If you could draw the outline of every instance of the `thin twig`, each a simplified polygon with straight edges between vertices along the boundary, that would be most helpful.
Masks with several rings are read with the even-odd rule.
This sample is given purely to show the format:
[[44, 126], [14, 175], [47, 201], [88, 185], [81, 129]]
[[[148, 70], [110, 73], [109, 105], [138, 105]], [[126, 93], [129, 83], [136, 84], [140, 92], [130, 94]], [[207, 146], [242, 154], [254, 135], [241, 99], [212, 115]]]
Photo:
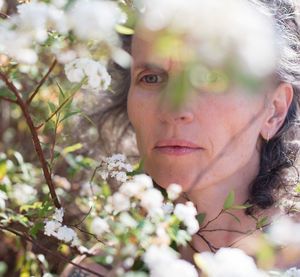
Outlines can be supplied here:
[[225, 229], [221, 228], [219, 229], [206, 229], [202, 230], [201, 228], [201, 233], [204, 232], [211, 232], [222, 231], [234, 233], [244, 234], [248, 234], [247, 233], [242, 231], [237, 230]]
[[29, 104], [31, 103], [33, 99], [39, 91], [41, 87], [45, 82], [47, 79], [49, 75], [53, 70], [57, 63], [57, 61], [55, 58], [51, 66], [46, 74], [42, 79], [38, 85], [33, 93], [27, 101], [27, 105], [31, 105]]
[[72, 225], [75, 227], [76, 227], [82, 224], [90, 213], [92, 209], [92, 208], [91, 206], [87, 214], [85, 215], [84, 216], [80, 221], [79, 223]]
[[6, 14], [2, 12], [0, 12], [0, 17], [4, 19], [7, 19], [11, 17]]
[[52, 173], [53, 165], [52, 167], [54, 156], [54, 150], [56, 142], [57, 130], [59, 121], [60, 113], [59, 113], [57, 117], [55, 127], [53, 139], [51, 150], [50, 166], [50, 176]]
[[44, 123], [41, 124], [35, 127], [36, 130], [40, 129], [43, 125], [53, 118], [59, 111], [60, 113], [60, 111], [67, 102], [74, 96], [76, 92], [73, 93], [63, 101], [61, 105], [57, 108], [55, 112], [50, 115], [44, 122]]
[[54, 185], [49, 171], [48, 166], [43, 153], [41, 145], [39, 140], [38, 135], [33, 123], [28, 107], [21, 97], [20, 93], [17, 89], [4, 73], [0, 71], [0, 77], [6, 84], [9, 89], [13, 92], [17, 99], [17, 102], [21, 109], [23, 113], [30, 131], [35, 149], [41, 163], [45, 179], [50, 191], [51, 196], [57, 209], [61, 207], [58, 198], [56, 194]]
[[206, 243], [210, 250], [214, 253], [216, 253], [216, 251], [220, 248], [218, 248], [214, 246], [202, 235], [198, 232], [197, 235]]
[[9, 228], [8, 227], [0, 226], [0, 229], [5, 230], [14, 234], [17, 236], [18, 236], [33, 244], [37, 247], [51, 255], [56, 257], [70, 264], [87, 272], [94, 274], [99, 277], [104, 277], [104, 276], [88, 268], [81, 266], [80, 265], [73, 262], [64, 256], [58, 253], [53, 251], [42, 245], [30, 237], [27, 236]]
[[17, 104], [17, 101], [10, 98], [4, 96], [0, 96], [0, 100], [1, 98], [2, 100]]
[[211, 223], [219, 218], [222, 213], [223, 215], [224, 210], [222, 209], [216, 217], [211, 220], [209, 220], [200, 230], [201, 232], [203, 228], [204, 229]]

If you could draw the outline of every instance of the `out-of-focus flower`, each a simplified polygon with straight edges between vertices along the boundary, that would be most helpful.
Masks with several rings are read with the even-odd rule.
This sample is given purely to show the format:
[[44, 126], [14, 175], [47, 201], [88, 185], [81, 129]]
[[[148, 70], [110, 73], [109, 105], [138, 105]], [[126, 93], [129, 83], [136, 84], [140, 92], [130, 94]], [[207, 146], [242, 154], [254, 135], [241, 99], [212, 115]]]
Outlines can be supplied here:
[[87, 196], [89, 197], [94, 195], [92, 194], [98, 194], [100, 191], [100, 187], [97, 185], [93, 183], [88, 182], [84, 182], [81, 187], [80, 194], [80, 196]]
[[115, 41], [117, 40], [114, 29], [116, 24], [121, 24], [125, 23], [127, 19], [125, 14], [121, 10], [116, 3], [109, 1], [81, 0], [78, 0], [75, 4], [71, 9], [70, 13], [68, 18], [76, 36], [82, 40], [99, 39], [105, 39], [111, 41]]
[[4, 0], [0, 0], [0, 10], [1, 10], [4, 4]]
[[300, 269], [295, 268], [297, 267], [293, 267], [289, 269], [285, 272], [284, 273], [282, 277], [300, 277]]
[[87, 84], [83, 84], [83, 88], [95, 90], [106, 90], [110, 84], [111, 78], [106, 69], [102, 64], [93, 60], [85, 58], [77, 59], [65, 65], [65, 72], [67, 77], [70, 82], [78, 83], [82, 81], [84, 77], [87, 77]]
[[[278, 51], [276, 43], [275, 34], [271, 17], [264, 14], [257, 9], [247, 1], [235, 0], [223, 0], [225, 1], [213, 0], [208, 1], [202, 0], [191, 0], [187, 5], [185, 0], [144, 0], [145, 11], [142, 14], [141, 19], [142, 23], [147, 29], [155, 31], [165, 29], [169, 30], [175, 35], [182, 34], [187, 38], [186, 40], [192, 42], [190, 46], [195, 55], [199, 55], [199, 60], [209, 67], [221, 67], [230, 62], [234, 62], [236, 66], [244, 72], [249, 73], [253, 76], [261, 78], [268, 75], [273, 72], [278, 60]], [[266, 61], [261, 64], [261, 60]]]
[[289, 245], [287, 244], [294, 245], [300, 245], [300, 223], [297, 223], [287, 216], [282, 216], [278, 219], [275, 219], [273, 223], [270, 227], [268, 231], [269, 235], [268, 237], [272, 243], [279, 245]]
[[183, 276], [188, 277], [197, 277], [198, 275], [196, 270], [193, 265], [192, 265], [186, 261], [178, 259], [175, 252], [167, 246], [163, 246], [159, 247], [155, 245], [153, 245], [148, 248], [143, 257], [144, 262], [150, 270], [150, 277], [164, 277], [166, 276], [179, 277]]
[[55, 175], [53, 178], [53, 180], [57, 186], [61, 187], [66, 190], [70, 190], [71, 188], [71, 184], [68, 180], [67, 178], [59, 176], [60, 175]]
[[37, 193], [37, 191], [32, 187], [26, 184], [19, 184], [19, 183], [13, 186], [13, 195], [16, 200], [21, 204], [25, 204], [29, 201], [33, 199]]
[[0, 190], [0, 211], [5, 209], [6, 205], [5, 200], [6, 200], [8, 199], [6, 193], [4, 191]]
[[195, 218], [197, 214], [197, 211], [192, 202], [187, 202], [186, 204], [182, 204], [180, 203], [175, 206], [174, 213], [179, 219], [184, 221], [184, 223], [187, 227], [187, 230], [190, 235], [192, 235], [196, 233], [199, 229], [199, 224], [196, 218]]
[[107, 222], [103, 219], [99, 217], [95, 217], [92, 221], [91, 225], [91, 229], [92, 233], [99, 236], [100, 235], [105, 232], [109, 232], [109, 226]]
[[61, 223], [63, 220], [64, 213], [64, 209], [62, 208], [58, 209], [56, 209], [54, 215], [52, 217], [53, 219]]
[[222, 248], [215, 254], [210, 252], [206, 252], [195, 254], [194, 258], [196, 263], [207, 276], [212, 277], [221, 277], [225, 276], [236, 277], [267, 277], [267, 274], [257, 268], [255, 263], [253, 259], [245, 254], [242, 250], [235, 248]]
[[119, 192], [117, 192], [113, 194], [111, 199], [114, 209], [116, 213], [123, 211], [125, 211], [129, 210], [130, 206], [130, 201], [128, 197], [123, 194]]
[[49, 221], [45, 221], [44, 232], [46, 235], [51, 236], [56, 236], [56, 233], [59, 227], [61, 227], [61, 223], [55, 220], [51, 220]]
[[167, 188], [168, 198], [171, 200], [176, 200], [179, 196], [182, 191], [182, 187], [180, 185], [176, 184], [172, 184]]
[[163, 214], [162, 206], [163, 204], [163, 197], [160, 191], [154, 188], [149, 188], [151, 189], [148, 189], [141, 194], [141, 206], [146, 209], [149, 215], [154, 217], [155, 216], [162, 216]]

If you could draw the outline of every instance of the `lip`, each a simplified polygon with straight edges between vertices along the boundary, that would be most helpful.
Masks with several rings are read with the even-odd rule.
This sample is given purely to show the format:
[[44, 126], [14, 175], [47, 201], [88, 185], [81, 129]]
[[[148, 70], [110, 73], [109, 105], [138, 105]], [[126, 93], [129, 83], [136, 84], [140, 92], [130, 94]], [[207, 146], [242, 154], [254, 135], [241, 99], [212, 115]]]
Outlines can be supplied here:
[[159, 140], [155, 145], [153, 149], [160, 152], [161, 153], [169, 155], [177, 155], [175, 156], [186, 155], [192, 153], [193, 153], [202, 149], [200, 146], [190, 141], [182, 139], [168, 139], [164, 140]]

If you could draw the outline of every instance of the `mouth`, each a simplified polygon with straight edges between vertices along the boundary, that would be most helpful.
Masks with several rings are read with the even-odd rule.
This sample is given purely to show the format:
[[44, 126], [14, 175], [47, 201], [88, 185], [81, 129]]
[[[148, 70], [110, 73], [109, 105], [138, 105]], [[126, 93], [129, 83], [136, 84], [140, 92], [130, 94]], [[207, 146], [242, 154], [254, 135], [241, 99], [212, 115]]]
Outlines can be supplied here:
[[153, 149], [163, 154], [169, 155], [173, 155], [177, 156], [190, 154], [198, 151], [204, 149], [192, 142], [186, 140], [178, 139], [170, 139], [168, 140], [161, 140], [156, 143]]

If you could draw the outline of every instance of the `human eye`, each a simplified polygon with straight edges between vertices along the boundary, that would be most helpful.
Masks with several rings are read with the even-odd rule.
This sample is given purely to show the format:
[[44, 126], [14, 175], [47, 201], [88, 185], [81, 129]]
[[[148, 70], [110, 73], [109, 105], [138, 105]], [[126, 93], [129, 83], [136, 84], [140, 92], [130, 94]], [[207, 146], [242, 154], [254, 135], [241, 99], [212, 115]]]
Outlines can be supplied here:
[[157, 74], [149, 74], [142, 76], [140, 80], [144, 83], [150, 84], [154, 84], [161, 83], [163, 80], [163, 78]]

